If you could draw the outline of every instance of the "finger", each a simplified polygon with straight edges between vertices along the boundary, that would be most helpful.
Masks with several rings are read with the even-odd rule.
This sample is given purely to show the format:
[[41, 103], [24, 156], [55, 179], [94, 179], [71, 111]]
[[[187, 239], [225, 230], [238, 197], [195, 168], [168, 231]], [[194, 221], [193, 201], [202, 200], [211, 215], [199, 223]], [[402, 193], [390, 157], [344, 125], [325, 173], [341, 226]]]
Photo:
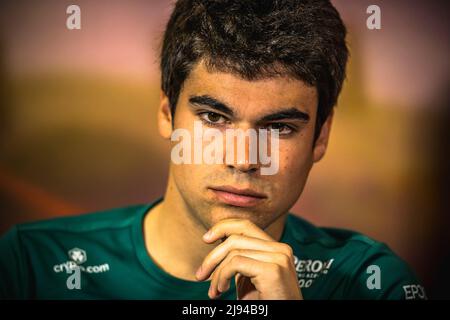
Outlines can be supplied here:
[[228, 237], [233, 234], [242, 235], [261, 239], [270, 241], [274, 241], [274, 239], [259, 227], [249, 220], [245, 219], [224, 219], [212, 226], [207, 233], [203, 236], [204, 241], [208, 243], [212, 243], [216, 241], [221, 238]]
[[211, 273], [216, 267], [228, 254], [231, 250], [238, 249], [258, 250], [272, 252], [280, 252], [292, 257], [292, 250], [289, 245], [273, 241], [269, 241], [245, 236], [236, 235], [232, 235], [226, 239], [226, 240], [211, 251], [205, 258], [196, 273], [197, 280], [202, 280], [208, 278]]
[[218, 289], [219, 282], [225, 284], [230, 282], [233, 276], [234, 276], [238, 273], [250, 278], [252, 278], [253, 285], [258, 289], [258, 277], [269, 274], [270, 275], [277, 271], [280, 267], [277, 264], [265, 262], [248, 257], [236, 255], [227, 263], [222, 266], [215, 274], [211, 283], [210, 293], [210, 297], [214, 298], [218, 296], [220, 292]]
[[228, 290], [230, 286], [230, 281], [221, 277], [220, 273], [223, 267], [227, 264], [236, 256], [241, 256], [251, 258], [260, 261], [270, 263], [274, 263], [278, 265], [283, 268], [293, 267], [293, 263], [291, 266], [291, 259], [282, 253], [276, 252], [268, 252], [264, 251], [254, 250], [236, 249], [238, 250], [232, 250], [219, 266], [214, 273], [213, 279], [211, 283], [212, 287], [214, 285], [218, 292], [224, 292]]

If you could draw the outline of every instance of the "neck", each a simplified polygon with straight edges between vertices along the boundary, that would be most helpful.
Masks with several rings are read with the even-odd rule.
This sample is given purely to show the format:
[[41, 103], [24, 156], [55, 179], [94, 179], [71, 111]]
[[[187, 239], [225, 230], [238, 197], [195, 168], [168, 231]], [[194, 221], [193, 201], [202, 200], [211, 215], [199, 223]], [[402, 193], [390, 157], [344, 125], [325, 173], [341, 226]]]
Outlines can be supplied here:
[[[196, 217], [186, 203], [179, 192], [174, 182], [171, 174], [169, 174], [168, 184], [163, 201], [151, 209], [151, 213], [145, 216], [143, 229], [146, 247], [150, 255], [157, 265], [166, 272], [178, 278], [187, 280], [196, 281], [195, 273], [209, 252], [215, 248], [220, 242], [212, 244], [206, 244], [202, 239], [203, 234], [209, 229], [200, 221]], [[265, 231], [273, 238], [279, 241], [283, 231], [286, 215], [284, 214], [270, 225]]]

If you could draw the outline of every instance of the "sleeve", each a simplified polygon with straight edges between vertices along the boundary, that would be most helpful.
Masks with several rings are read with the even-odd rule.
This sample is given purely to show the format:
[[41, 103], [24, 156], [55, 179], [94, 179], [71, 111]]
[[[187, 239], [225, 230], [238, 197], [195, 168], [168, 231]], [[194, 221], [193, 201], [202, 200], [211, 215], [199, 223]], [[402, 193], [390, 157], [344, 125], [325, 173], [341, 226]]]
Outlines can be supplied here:
[[348, 290], [348, 296], [353, 299], [388, 300], [423, 300], [427, 299], [425, 290], [412, 270], [406, 263], [384, 244], [380, 243], [376, 243], [369, 248], [365, 253], [360, 263], [356, 268], [349, 282]]
[[17, 227], [13, 227], [5, 234], [0, 239], [0, 300], [11, 299], [27, 299], [27, 286], [28, 282], [23, 256], [21, 252], [21, 248], [19, 234]]

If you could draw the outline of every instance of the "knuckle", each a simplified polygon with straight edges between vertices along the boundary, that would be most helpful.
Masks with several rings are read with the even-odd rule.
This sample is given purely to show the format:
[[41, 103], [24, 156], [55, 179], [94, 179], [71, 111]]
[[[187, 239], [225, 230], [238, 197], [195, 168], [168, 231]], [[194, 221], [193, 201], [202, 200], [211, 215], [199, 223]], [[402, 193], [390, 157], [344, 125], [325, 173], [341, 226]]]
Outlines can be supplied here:
[[281, 257], [281, 262], [282, 266], [286, 268], [290, 266], [292, 261], [290, 257], [284, 254], [282, 254]]
[[230, 263], [234, 265], [237, 265], [241, 263], [242, 261], [242, 257], [238, 255], [233, 256], [230, 260]]
[[279, 276], [282, 274], [283, 269], [280, 265], [276, 264], [272, 264], [271, 266], [272, 270], [271, 271], [273, 274], [274, 275], [278, 277]]
[[231, 259], [236, 256], [240, 255], [242, 252], [242, 250], [240, 249], [235, 249], [231, 250], [229, 254], [229, 258]]
[[291, 247], [292, 246], [290, 246], [287, 244], [283, 244], [283, 250], [284, 254], [290, 257], [294, 256], [293, 255], [293, 251]]

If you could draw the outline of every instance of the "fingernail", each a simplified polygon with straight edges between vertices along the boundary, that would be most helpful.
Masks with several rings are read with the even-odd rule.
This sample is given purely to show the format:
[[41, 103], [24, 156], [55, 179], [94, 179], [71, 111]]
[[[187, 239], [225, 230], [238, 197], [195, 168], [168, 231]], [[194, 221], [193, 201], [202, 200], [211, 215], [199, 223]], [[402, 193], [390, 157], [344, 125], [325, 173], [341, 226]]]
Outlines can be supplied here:
[[199, 279], [200, 279], [202, 271], [202, 266], [200, 266], [196, 272], [196, 278]]
[[212, 299], [213, 298], [212, 295], [212, 288], [210, 287], [208, 292], [208, 296]]
[[208, 232], [204, 234], [203, 238], [206, 240], [210, 239], [212, 235], [212, 231], [210, 229]]

